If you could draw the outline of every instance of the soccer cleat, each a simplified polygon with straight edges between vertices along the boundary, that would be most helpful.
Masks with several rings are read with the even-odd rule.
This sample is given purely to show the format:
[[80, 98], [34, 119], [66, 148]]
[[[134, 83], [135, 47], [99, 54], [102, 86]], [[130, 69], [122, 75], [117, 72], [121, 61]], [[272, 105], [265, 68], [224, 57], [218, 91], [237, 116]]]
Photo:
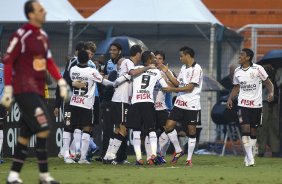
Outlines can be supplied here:
[[73, 158], [68, 157], [64, 159], [64, 162], [67, 164], [77, 163], [72, 159]]
[[19, 178], [11, 182], [7, 181], [6, 184], [23, 184], [22, 180]]
[[182, 152], [174, 153], [173, 155], [173, 159], [171, 161], [172, 164], [176, 164], [179, 158], [183, 156], [184, 155], [184, 151], [180, 151]]
[[75, 155], [73, 160], [76, 162], [78, 162], [80, 159], [81, 156], [80, 149]]
[[110, 159], [112, 160], [107, 160], [108, 164], [115, 165], [119, 164], [118, 163], [116, 159]]
[[49, 175], [48, 176], [44, 178], [40, 178], [39, 180], [39, 184], [59, 184], [61, 183], [57, 181], [56, 182], [54, 178]]
[[151, 159], [150, 158], [147, 162], [148, 165], [155, 165], [154, 161]]
[[144, 163], [143, 159], [141, 159], [137, 161], [136, 160], [135, 165], [144, 165]]
[[60, 153], [58, 153], [58, 158], [63, 159], [65, 157]]
[[192, 167], [192, 160], [186, 160], [186, 164], [184, 165]]
[[244, 163], [246, 167], [255, 167], [256, 166], [255, 163], [254, 159], [250, 160], [246, 157], [248, 156], [245, 156], [244, 159]]
[[87, 159], [82, 159], [81, 161], [81, 158], [78, 162], [78, 164], [89, 164], [91, 163], [86, 160]]
[[157, 158], [161, 164], [165, 164], [166, 163], [166, 159], [165, 161], [164, 156], [162, 156], [158, 155]]
[[130, 162], [126, 160], [124, 160], [119, 163], [121, 164], [130, 164]]

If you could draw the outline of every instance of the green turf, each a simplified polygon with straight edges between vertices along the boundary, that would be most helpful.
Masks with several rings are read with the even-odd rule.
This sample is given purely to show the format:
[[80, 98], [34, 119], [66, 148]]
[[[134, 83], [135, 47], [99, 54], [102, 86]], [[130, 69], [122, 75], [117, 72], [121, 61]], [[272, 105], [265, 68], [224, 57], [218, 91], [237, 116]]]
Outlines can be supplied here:
[[[185, 167], [185, 158], [181, 158], [176, 165], [171, 165], [170, 163], [160, 166], [148, 166], [120, 165], [116, 166], [110, 165], [105, 165], [95, 162], [90, 165], [80, 165], [76, 164], [68, 165], [63, 163], [63, 161], [57, 158], [50, 158], [50, 169], [53, 176], [64, 184], [97, 184], [95, 183], [112, 184], [116, 183], [125, 184], [193, 184], [221, 184], [225, 183], [234, 184], [282, 184], [282, 158], [256, 158], [257, 167], [247, 167], [243, 166], [243, 157], [225, 156], [225, 157], [201, 155], [193, 155], [193, 168]], [[21, 176], [25, 183], [26, 184], [30, 184], [37, 183], [37, 165], [35, 159], [28, 159], [25, 164]], [[0, 165], [0, 184], [4, 183], [6, 177], [12, 160], [6, 160], [6, 163]], [[133, 162], [135, 157], [131, 156], [128, 161]]]

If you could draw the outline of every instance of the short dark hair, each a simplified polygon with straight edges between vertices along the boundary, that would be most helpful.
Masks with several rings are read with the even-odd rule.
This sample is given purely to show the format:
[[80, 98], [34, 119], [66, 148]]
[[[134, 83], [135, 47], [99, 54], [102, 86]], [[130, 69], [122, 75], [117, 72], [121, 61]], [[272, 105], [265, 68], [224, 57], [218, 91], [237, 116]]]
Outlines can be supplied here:
[[79, 51], [84, 50], [85, 44], [85, 42], [81, 41], [77, 43], [75, 47], [75, 50], [79, 52]]
[[153, 53], [150, 51], [144, 51], [142, 54], [141, 59], [143, 64], [144, 64], [153, 56], [151, 54]]
[[195, 55], [195, 54], [194, 50], [191, 48], [187, 46], [183, 46], [185, 47], [180, 48], [180, 50], [178, 50], [184, 52], [182, 53], [186, 55], [189, 54], [193, 59]]
[[118, 43], [114, 42], [110, 44], [110, 48], [111, 46], [115, 46], [120, 52], [122, 50], [122, 46]]
[[78, 62], [82, 64], [84, 64], [88, 62], [89, 58], [87, 51], [83, 50], [82, 50], [78, 52]]
[[163, 59], [164, 61], [165, 59], [165, 53], [162, 51], [158, 51], [158, 50], [154, 52], [155, 56], [160, 55]]
[[254, 56], [254, 53], [251, 49], [247, 48], [243, 48], [242, 51], [245, 52], [247, 56], [249, 56], [250, 59], [249, 60], [251, 63]]
[[133, 45], [130, 49], [130, 56], [136, 56], [138, 52], [139, 53], [141, 54], [142, 52], [141, 46], [139, 45]]
[[33, 3], [38, 1], [36, 0], [30, 0], [28, 1], [24, 4], [24, 12], [27, 19], [30, 20], [29, 15], [29, 13], [35, 12], [34, 11]]

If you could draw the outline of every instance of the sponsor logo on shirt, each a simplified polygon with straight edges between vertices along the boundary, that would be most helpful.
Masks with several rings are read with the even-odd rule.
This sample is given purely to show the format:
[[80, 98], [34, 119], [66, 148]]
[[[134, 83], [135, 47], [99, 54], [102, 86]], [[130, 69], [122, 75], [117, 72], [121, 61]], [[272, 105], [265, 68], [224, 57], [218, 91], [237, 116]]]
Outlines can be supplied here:
[[242, 99], [240, 103], [243, 105], [252, 107], [253, 105], [254, 107], [254, 100], [250, 100]]
[[187, 102], [188, 101], [184, 101], [177, 99], [175, 103], [176, 104], [180, 106], [184, 106], [188, 107]]
[[84, 102], [85, 98], [83, 97], [77, 96], [73, 96], [71, 100], [73, 102], [79, 104], [86, 104]]
[[247, 84], [247, 82], [245, 81], [241, 81], [243, 82], [240, 82], [241, 89], [244, 91], [252, 91], [257, 89], [257, 88], [256, 84]]
[[163, 103], [161, 102], [156, 102], [155, 104], [155, 108], [162, 108], [163, 107]]

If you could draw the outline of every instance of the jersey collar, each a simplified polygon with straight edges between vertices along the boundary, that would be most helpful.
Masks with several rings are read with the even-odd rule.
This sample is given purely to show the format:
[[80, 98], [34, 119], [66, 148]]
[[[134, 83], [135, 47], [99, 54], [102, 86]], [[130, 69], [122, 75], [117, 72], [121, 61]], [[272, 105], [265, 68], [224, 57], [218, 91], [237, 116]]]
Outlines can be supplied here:
[[197, 64], [196, 61], [194, 61], [191, 66], [186, 65], [186, 69], [187, 68], [193, 67]]

